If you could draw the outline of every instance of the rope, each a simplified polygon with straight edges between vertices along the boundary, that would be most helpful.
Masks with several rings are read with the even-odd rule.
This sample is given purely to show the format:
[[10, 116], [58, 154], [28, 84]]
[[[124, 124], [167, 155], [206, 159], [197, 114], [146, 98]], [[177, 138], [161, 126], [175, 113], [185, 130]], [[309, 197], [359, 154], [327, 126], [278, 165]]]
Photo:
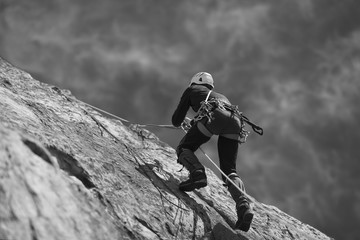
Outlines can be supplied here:
[[179, 129], [179, 127], [176, 127], [172, 125], [165, 125], [149, 124], [136, 124], [136, 126], [141, 127], [155, 127], [166, 128], [175, 129]]
[[117, 119], [123, 122], [130, 123], [131, 123], [131, 122], [123, 118], [121, 118], [104, 110], [101, 109], [89, 104], [82, 101], [75, 99], [78, 101], [84, 104], [89, 107], [104, 113]]
[[[97, 119], [86, 111], [87, 110], [84, 110], [86, 114], [87, 114], [102, 128], [117, 141], [121, 143], [132, 157], [133, 157], [139, 166], [139, 167], [143, 167], [142, 166], [139, 159], [141, 159], [141, 158], [137, 152], [131, 147], [124, 143], [117, 137], [112, 133]], [[167, 198], [164, 195], [156, 185], [146, 171], [144, 169], [144, 173], [157, 190], [162, 198], [166, 200], [171, 204], [182, 210], [187, 211], [189, 211], [175, 204]], [[159, 178], [166, 188], [171, 192], [180, 200], [180, 199], [174, 191], [170, 188], [167, 185], [163, 180], [164, 179]], [[141, 160], [146, 167], [151, 171], [153, 171], [143, 162], [145, 161]], [[158, 175], [154, 173], [156, 177]]]
[[207, 102], [209, 98], [212, 91], [213, 90], [210, 90], [207, 95], [206, 100], [205, 98], [205, 102]]
[[[131, 124], [131, 122], [130, 121], [115, 115], [104, 110], [96, 107], [92, 105], [76, 99], [78, 101], [84, 104], [89, 107], [94, 109], [98, 111], [106, 114], [123, 122], [125, 122]], [[166, 128], [175, 129], [179, 129], [179, 127], [176, 127], [172, 125], [168, 125], [150, 124], [133, 124], [139, 127], [153, 127]]]
[[[221, 175], [225, 177], [227, 181], [233, 185], [238, 191], [248, 198], [251, 202], [255, 202], [257, 200], [245, 192], [241, 190], [239, 186], [238, 186], [224, 173], [208, 155], [200, 146], [200, 150], [206, 157], [221, 174]], [[130, 123], [132, 123], [131, 122], [123, 118], [117, 116], [106, 111], [89, 104], [84, 102], [77, 99], [75, 99], [75, 100], [84, 104], [89, 107], [104, 113], [117, 119], [123, 122]], [[184, 126], [179, 127], [175, 127], [171, 125], [167, 125], [147, 124], [142, 124], [144, 125], [137, 124], [137, 126], [144, 127], [148, 126], [157, 127], [176, 129], [177, 129], [181, 128], [186, 134], [187, 132], [184, 127]], [[128, 150], [130, 154], [134, 157], [137, 162], [138, 160], [134, 154], [134, 151], [131, 151], [129, 146], [128, 146], [124, 144], [126, 149]], [[100, 124], [105, 130], [117, 140], [120, 142], [120, 140], [106, 129], [102, 124]], [[248, 123], [252, 123], [246, 118], [246, 119]], [[97, 119], [95, 120], [92, 116], [92, 118], [98, 123]], [[170, 202], [169, 200], [164, 197], [164, 199], [168, 200]], [[176, 206], [180, 208], [182, 207]], [[69, 99], [68, 97], [65, 98]], [[254, 125], [257, 127], [259, 126]], [[165, 186], [167, 187], [166, 183]], [[159, 189], [158, 190], [160, 193]]]
[[[132, 123], [131, 122], [123, 118], [117, 116], [106, 111], [84, 102], [75, 98], [71, 98], [65, 95], [60, 92], [61, 95], [65, 97], [68, 101], [72, 101], [73, 100], [83, 104], [89, 107], [99, 111], [115, 118], [123, 122], [130, 123]], [[175, 204], [171, 201], [165, 197], [158, 187], [155, 184], [145, 170], [144, 173], [157, 190], [159, 192], [161, 199], [165, 199], [166, 200], [171, 204], [184, 211], [188, 211], [189, 210], [183, 208], [180, 206]], [[140, 157], [139, 156], [133, 148], [124, 143], [122, 143], [128, 152], [135, 160], [138, 164], [140, 168], [142, 166], [141, 165], [139, 161]], [[100, 122], [93, 116], [84, 109], [82, 109], [85, 113], [91, 117], [95, 122], [109, 134], [117, 141], [122, 142], [113, 134]], [[178, 195], [165, 183], [163, 179], [159, 178], [160, 180], [169, 191], [173, 193], [173, 195], [177, 197], [179, 201], [184, 203], [186, 207], [186, 203], [182, 201]], [[169, 125], [144, 124], [146, 125], [137, 125], [140, 126], [149, 126], [166, 127], [177, 128], [170, 125]], [[156, 172], [155, 174], [154, 172], [155, 176], [157, 176]], [[152, 171], [149, 167], [148, 168]]]

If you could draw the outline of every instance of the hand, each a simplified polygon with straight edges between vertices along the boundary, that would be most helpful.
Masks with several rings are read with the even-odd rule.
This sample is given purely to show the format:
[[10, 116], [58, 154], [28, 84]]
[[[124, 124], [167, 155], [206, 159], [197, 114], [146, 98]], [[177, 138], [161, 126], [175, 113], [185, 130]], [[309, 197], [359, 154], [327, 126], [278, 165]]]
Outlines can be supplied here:
[[193, 125], [194, 124], [194, 120], [190, 119], [191, 118], [186, 117], [182, 123], [181, 126], [184, 130], [188, 131]]
[[184, 118], [187, 119], [185, 120], [189, 122], [188, 123], [192, 126], [195, 124], [195, 120], [188, 117]]

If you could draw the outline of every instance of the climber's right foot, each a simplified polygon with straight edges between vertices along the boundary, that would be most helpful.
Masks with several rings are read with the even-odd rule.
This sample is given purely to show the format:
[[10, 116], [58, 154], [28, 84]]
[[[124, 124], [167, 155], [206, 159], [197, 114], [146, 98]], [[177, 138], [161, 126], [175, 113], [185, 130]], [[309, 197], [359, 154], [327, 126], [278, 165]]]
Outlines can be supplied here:
[[236, 222], [235, 229], [239, 229], [246, 232], [250, 229], [250, 225], [251, 225], [254, 214], [251, 209], [248, 203], [245, 204], [240, 206], [238, 210], [238, 221]]

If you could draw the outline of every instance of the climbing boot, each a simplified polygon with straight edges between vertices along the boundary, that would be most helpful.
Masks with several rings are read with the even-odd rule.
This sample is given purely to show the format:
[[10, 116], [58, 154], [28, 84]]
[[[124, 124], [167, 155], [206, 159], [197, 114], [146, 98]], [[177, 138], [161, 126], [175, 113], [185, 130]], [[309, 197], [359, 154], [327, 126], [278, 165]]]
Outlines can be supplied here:
[[204, 170], [203, 169], [200, 169], [193, 171], [190, 175], [188, 180], [181, 182], [179, 186], [179, 190], [187, 192], [207, 186], [207, 178]]
[[189, 179], [185, 181], [180, 183], [179, 188], [182, 191], [192, 191], [206, 186], [207, 184], [207, 179], [204, 166], [200, 163], [194, 152], [189, 149], [182, 149], [179, 155], [178, 162], [180, 163], [190, 172]]
[[246, 201], [244, 202], [238, 206], [237, 207], [237, 213], [238, 219], [235, 226], [235, 229], [239, 229], [246, 232], [250, 229], [250, 225], [251, 225], [254, 214], [251, 208], [249, 203]]

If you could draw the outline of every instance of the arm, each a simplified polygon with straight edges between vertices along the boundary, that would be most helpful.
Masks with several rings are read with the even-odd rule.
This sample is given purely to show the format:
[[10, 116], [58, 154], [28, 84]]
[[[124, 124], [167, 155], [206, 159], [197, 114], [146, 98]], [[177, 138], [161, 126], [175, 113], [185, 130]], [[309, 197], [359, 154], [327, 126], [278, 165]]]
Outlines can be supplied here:
[[188, 87], [183, 94], [177, 107], [172, 117], [172, 123], [175, 127], [179, 127], [185, 118], [185, 117], [190, 106], [190, 90]]

